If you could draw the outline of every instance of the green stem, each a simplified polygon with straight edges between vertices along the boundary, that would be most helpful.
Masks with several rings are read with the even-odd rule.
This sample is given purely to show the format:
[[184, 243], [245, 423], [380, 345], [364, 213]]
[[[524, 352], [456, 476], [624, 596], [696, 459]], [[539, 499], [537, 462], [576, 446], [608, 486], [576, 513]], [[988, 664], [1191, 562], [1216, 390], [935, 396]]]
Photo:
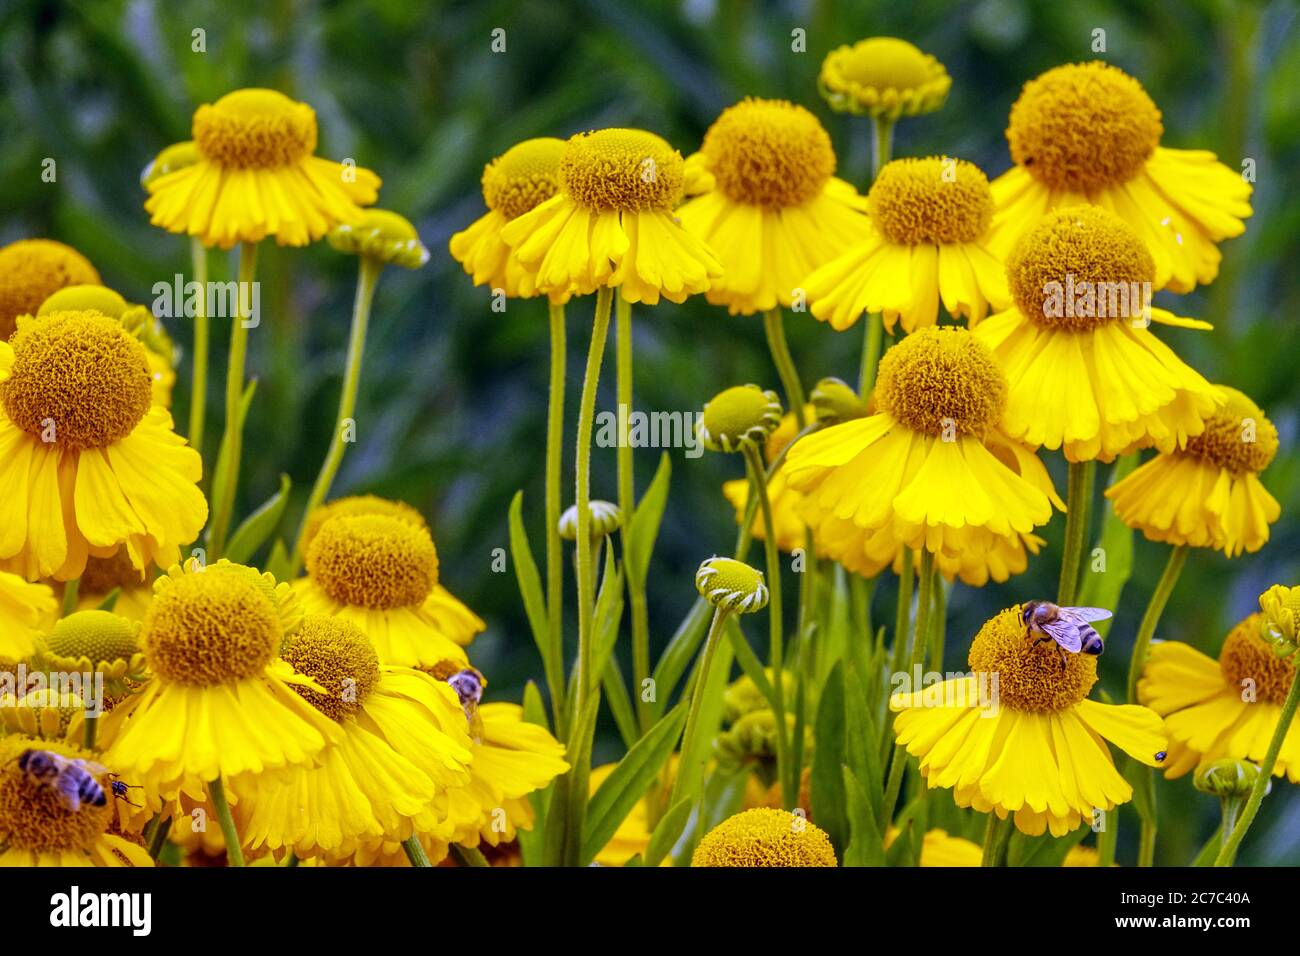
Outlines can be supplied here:
[[932, 632], [929, 656], [931, 668], [936, 671], [943, 671], [946, 639], [946, 617], [947, 593], [940, 573], [936, 568], [933, 588], [934, 606], [931, 628]]
[[631, 615], [633, 674], [633, 684], [638, 725], [642, 733], [648, 731], [653, 722], [653, 711], [641, 690], [650, 675], [649, 628], [644, 578], [627, 567], [629, 556], [636, 550], [633, 538], [635, 508], [636, 508], [633, 449], [627, 433], [627, 423], [631, 415], [633, 396], [633, 351], [631, 305], [620, 293], [616, 301], [616, 351], [619, 436], [617, 460], [617, 473], [619, 504], [623, 517], [621, 535]]
[[157, 860], [166, 842], [172, 823], [171, 816], [164, 818], [157, 818], [151, 834], [149, 838], [148, 851], [151, 858]]
[[478, 848], [463, 846], [452, 842], [449, 846], [449, 853], [456, 862], [463, 867], [482, 868], [491, 866]]
[[1216, 867], [1232, 865], [1239, 847], [1252, 824], [1270, 784], [1282, 744], [1294, 720], [1300, 699], [1300, 667], [1297, 667], [1290, 689], [1282, 708], [1280, 717], [1261, 765], [1260, 771], [1238, 820], [1215, 862]]
[[88, 716], [83, 718], [83, 748], [88, 751], [94, 751], [96, 748], [98, 723], [98, 717]]
[[994, 813], [990, 812], [988, 816], [981, 863], [981, 867], [997, 867], [1006, 865], [1006, 854], [1012, 830], [1011, 818], [1001, 819]]
[[1102, 812], [1102, 829], [1097, 833], [1098, 866], [1105, 868], [1113, 865], [1118, 842], [1118, 824], [1119, 818], [1118, 807]]
[[228, 866], [241, 868], [245, 865], [239, 836], [225, 796], [222, 781], [218, 778], [208, 782], [209, 793], [225, 842]]
[[1179, 545], [1172, 549], [1161, 577], [1150, 599], [1141, 621], [1132, 652], [1127, 681], [1127, 701], [1132, 704], [1137, 703], [1137, 685], [1145, 665], [1151, 642], [1165, 607], [1176, 585], [1186, 560], [1188, 552], [1187, 545]]
[[[906, 660], [910, 622], [910, 613], [914, 572], [911, 550], [904, 548], [898, 578], [898, 587], [894, 636], [890, 656], [890, 673], [896, 673], [902, 670]], [[886, 720], [882, 729], [881, 748], [880, 752], [882, 765], [888, 761], [893, 748], [893, 734], [890, 722]]]
[[[923, 547], [920, 552], [920, 568], [918, 574], [918, 604], [916, 625], [908, 669], [909, 681], [919, 666], [923, 666], [927, 648], [927, 633], [933, 608], [933, 593], [934, 580], [933, 553]], [[903, 746], [896, 744], [885, 790], [883, 809], [887, 819], [892, 820], [895, 805], [900, 793], [907, 761], [907, 753]], [[905, 566], [911, 565], [911, 553], [907, 552], [904, 559]]]
[[78, 605], [79, 598], [80, 578], [78, 577], [65, 582], [61, 603], [61, 617], [66, 617], [75, 612]]
[[416, 835], [412, 836], [402, 841], [402, 846], [412, 867], [423, 868], [431, 868], [432, 864]]
[[876, 375], [883, 344], [883, 321], [879, 313], [867, 313], [864, 317], [865, 333], [859, 378], [859, 394], [863, 401], [867, 401], [874, 386]]
[[882, 117], [874, 119], [873, 131], [872, 181], [877, 178], [881, 170], [890, 160], [892, 152], [893, 128], [893, 121]]
[[1091, 504], [1096, 461], [1070, 462], [1066, 525], [1057, 603], [1061, 605], [1073, 605], [1077, 596], [1084, 553], [1088, 546]]
[[559, 522], [562, 509], [562, 461], [566, 367], [566, 321], [564, 304], [551, 303], [549, 307], [550, 331], [550, 371], [548, 397], [546, 456], [547, 590], [549, 654], [544, 664], [558, 734], [563, 737], [567, 728], [565, 704], [563, 625], [563, 545], [559, 531]]
[[779, 307], [764, 313], [764, 327], [771, 355], [778, 372], [786, 398], [788, 409], [794, 413], [798, 428], [802, 430], [805, 426], [805, 394], [789, 349], [785, 334], [782, 314]]
[[204, 435], [208, 374], [209, 342], [209, 318], [207, 314], [208, 251], [198, 237], [191, 237], [190, 244], [192, 271], [200, 292], [194, 318], [192, 373], [188, 435], [189, 444], [201, 453]]
[[[699, 731], [699, 721], [707, 688], [710, 670], [717, 646], [720, 642], [724, 627], [730, 612], [722, 607], [716, 607], [705, 640], [702, 660], [695, 678], [679, 753], [684, 754], [694, 752], [692, 746]], [[677, 803], [687, 782], [685, 773], [678, 773], [675, 778], [666, 805], [670, 807]]]

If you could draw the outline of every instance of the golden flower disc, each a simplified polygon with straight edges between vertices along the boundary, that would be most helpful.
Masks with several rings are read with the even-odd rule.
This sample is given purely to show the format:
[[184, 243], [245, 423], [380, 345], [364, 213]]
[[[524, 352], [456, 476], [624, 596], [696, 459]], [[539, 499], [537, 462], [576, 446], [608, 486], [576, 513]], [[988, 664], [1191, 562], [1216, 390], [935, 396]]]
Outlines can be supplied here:
[[33, 314], [50, 295], [65, 286], [84, 284], [99, 284], [100, 277], [93, 265], [78, 251], [60, 242], [43, 239], [28, 239], [14, 242], [0, 249], [0, 338], [7, 339], [14, 333], [16, 316]]
[[828, 134], [815, 115], [803, 107], [787, 101], [748, 98], [723, 111], [705, 134], [701, 150], [720, 190], [734, 202], [771, 208], [799, 206], [818, 196], [836, 168], [836, 157]]
[[1227, 636], [1219, 656], [1219, 663], [1226, 682], [1241, 690], [1253, 689], [1256, 700], [1282, 705], [1295, 678], [1296, 668], [1293, 658], [1282, 658], [1260, 637], [1260, 629], [1264, 621], [1263, 613], [1254, 613], [1238, 624]]
[[993, 202], [987, 177], [976, 165], [962, 160], [940, 157], [895, 160], [885, 165], [868, 193], [868, 210], [873, 223], [890, 242], [905, 245], [975, 242], [987, 229], [992, 218]]
[[1160, 112], [1139, 82], [1116, 67], [1098, 61], [1081, 64], [1068, 64], [1053, 68], [1027, 83], [1011, 110], [1007, 134], [1012, 160], [1050, 188], [1077, 193], [1090, 193], [1125, 182], [1135, 176], [1158, 146], [1163, 130]]
[[802, 816], [785, 810], [761, 807], [746, 810], [728, 818], [706, 834], [693, 852], [691, 867], [835, 867], [838, 863], [827, 833]]
[[140, 178], [141, 184], [147, 188], [150, 183], [170, 173], [196, 164], [201, 157], [194, 141], [189, 140], [176, 143], [164, 148], [142, 171]]
[[906, 40], [890, 37], [873, 37], [835, 49], [824, 59], [819, 76], [819, 88], [832, 109], [896, 120], [901, 116], [928, 113], [941, 107], [951, 86], [951, 79], [943, 65], [933, 56], [925, 53]]
[[594, 210], [615, 210], [631, 212], [656, 209], [670, 210], [679, 203], [684, 187], [684, 161], [678, 152], [659, 136], [644, 130], [613, 128], [577, 134], [568, 140], [561, 162], [559, 176], [565, 192], [577, 203]]
[[1255, 402], [1240, 391], [1222, 385], [1219, 392], [1226, 400], [1226, 404], [1205, 421], [1205, 431], [1188, 440], [1185, 452], [1236, 474], [1260, 473], [1270, 464], [1278, 451], [1279, 441], [1277, 429]]
[[192, 128], [194, 142], [202, 155], [222, 165], [238, 168], [272, 168], [290, 165], [314, 152], [317, 141], [317, 125], [314, 110], [305, 103], [296, 102], [278, 91], [252, 88], [231, 92], [212, 104], [201, 105], [194, 114]]
[[1004, 375], [989, 348], [963, 328], [930, 326], [916, 330], [886, 352], [880, 364], [874, 395], [878, 409], [888, 413], [914, 431], [943, 436], [954, 436], [959, 433], [981, 435], [1001, 418], [1005, 406], [1008, 386]]
[[[1080, 205], [1048, 213], [1016, 243], [1007, 260], [1007, 278], [1015, 304], [1027, 319], [1045, 327], [1087, 330], [1117, 319], [1138, 317], [1147, 303], [1144, 295], [1155, 275], [1154, 260], [1136, 232], [1114, 214], [1098, 206]], [[1076, 299], [1089, 286], [1097, 291], [1097, 308], [1090, 310], [1063, 307], [1073, 288]]]
[[96, 311], [53, 312], [37, 320], [25, 321], [12, 340], [14, 360], [9, 378], [0, 384], [0, 394], [9, 417], [19, 428], [41, 439], [48, 434], [52, 422], [57, 445], [75, 449], [104, 448], [128, 436], [146, 415], [152, 405], [152, 377], [145, 348], [113, 319]]
[[306, 566], [313, 579], [335, 600], [348, 605], [385, 609], [418, 605], [426, 599], [438, 580], [438, 557], [428, 530], [391, 515], [369, 514], [343, 515], [329, 519], [321, 525], [306, 554]]
[[40, 306], [35, 315], [42, 317], [54, 312], [65, 311], [97, 311], [111, 318], [120, 320], [130, 306], [124, 298], [115, 291], [105, 286], [94, 284], [79, 284], [65, 287], [50, 295]]
[[[1041, 635], [1031, 633], [1021, 617], [1023, 606], [1017, 605], [1000, 613], [985, 623], [974, 639], [968, 655], [968, 665], [976, 674], [998, 674], [997, 694], [999, 703], [1019, 711], [1049, 713], [1070, 708], [1086, 698], [1097, 679], [1095, 655], [1058, 651], [1058, 645], [1050, 640], [1034, 645]], [[1066, 663], [1062, 668], [1062, 652]]]
[[71, 812], [63, 805], [55, 788], [44, 782], [32, 778], [17, 765], [22, 753], [29, 749], [45, 750], [69, 759], [94, 760], [94, 754], [55, 740], [39, 740], [22, 736], [10, 736], [0, 739], [0, 845], [33, 852], [88, 851], [108, 828], [115, 809], [107, 803], [100, 807], [84, 804], [75, 812]]
[[280, 654], [295, 670], [312, 678], [329, 692], [325, 695], [306, 687], [292, 684], [292, 688], [320, 712], [337, 721], [360, 710], [367, 696], [380, 680], [379, 658], [371, 642], [356, 625], [336, 617], [317, 615], [306, 616], [299, 629], [284, 645]]
[[398, 518], [416, 527], [428, 530], [427, 522], [419, 510], [403, 501], [387, 499], [372, 495], [356, 495], [336, 499], [314, 509], [307, 519], [304, 527], [302, 546], [304, 552], [308, 550], [312, 541], [322, 525], [331, 518], [340, 515], [381, 514]]
[[508, 220], [512, 220], [528, 212], [557, 193], [560, 187], [560, 164], [567, 145], [563, 139], [542, 137], [526, 140], [517, 144], [485, 166], [481, 181], [484, 200], [489, 209], [499, 212]]
[[705, 404], [698, 428], [699, 435], [705, 446], [714, 451], [733, 452], [749, 442], [761, 446], [781, 423], [782, 409], [776, 393], [752, 384], [727, 388]]
[[60, 657], [75, 659], [86, 658], [94, 664], [129, 659], [141, 650], [137, 636], [139, 627], [137, 623], [109, 612], [100, 610], [86, 610], [71, 614], [59, 620], [43, 641], [43, 649]]

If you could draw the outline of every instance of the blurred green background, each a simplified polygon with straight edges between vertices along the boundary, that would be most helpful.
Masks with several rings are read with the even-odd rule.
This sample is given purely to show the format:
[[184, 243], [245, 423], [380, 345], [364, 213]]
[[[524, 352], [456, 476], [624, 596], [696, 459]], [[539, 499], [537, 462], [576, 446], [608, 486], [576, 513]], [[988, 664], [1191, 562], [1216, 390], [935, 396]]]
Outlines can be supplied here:
[[[689, 154], [719, 110], [746, 95], [790, 98], [819, 113], [836, 143], [842, 177], [864, 185], [869, 169], [868, 123], [828, 112], [814, 80], [826, 51], [876, 33], [901, 36], [941, 58], [955, 81], [945, 109], [897, 128], [895, 155], [951, 154], [974, 161], [994, 177], [1010, 165], [1002, 129], [1021, 84], [1054, 64], [1092, 58], [1093, 30], [1106, 30], [1106, 59], [1138, 77], [1164, 112], [1166, 146], [1214, 148], [1231, 167], [1253, 157], [1259, 176], [1246, 235], [1226, 244], [1222, 277], [1206, 291], [1157, 303], [1217, 323], [1214, 333], [1161, 329], [1159, 334], [1211, 378], [1240, 387], [1261, 402], [1281, 431], [1282, 451], [1264, 479], [1285, 510], [1264, 552], [1230, 562], [1218, 554], [1194, 553], [1157, 636], [1191, 642], [1211, 653], [1268, 584], [1298, 580], [1300, 461], [1296, 456], [1300, 339], [1300, 205], [1285, 198], [1300, 194], [1300, 29], [1295, 2], [1125, 0], [1121, 2], [750, 2], [725, 0], [420, 3], [403, 0], [232, 3], [195, 0], [2, 0], [0, 9], [0, 242], [43, 235], [76, 245], [129, 300], [149, 302], [151, 285], [189, 271], [187, 242], [149, 227], [138, 173], [160, 148], [188, 136], [192, 109], [240, 86], [272, 86], [316, 107], [322, 156], [355, 159], [384, 177], [380, 203], [411, 217], [434, 255], [419, 273], [389, 269], [379, 286], [358, 411], [359, 439], [350, 449], [334, 493], [367, 491], [411, 501], [432, 519], [446, 584], [489, 621], [474, 653], [500, 700], [542, 672], [510, 572], [492, 572], [493, 550], [507, 547], [506, 506], [520, 487], [539, 560], [547, 350], [545, 303], [513, 302], [499, 315], [446, 252], [447, 238], [484, 212], [478, 182], [483, 164], [521, 139], [615, 125], [651, 128]], [[300, 504], [321, 460], [335, 414], [356, 263], [321, 244], [304, 251], [263, 248], [261, 264], [263, 323], [252, 335], [250, 369], [261, 379], [249, 426], [241, 514], [269, 496], [287, 470]], [[758, 319], [731, 318], [702, 299], [634, 310], [637, 408], [692, 411], [725, 385], [752, 381], [777, 388]], [[701, 558], [731, 549], [735, 524], [718, 486], [741, 471], [734, 457], [687, 458], [676, 450], [671, 498], [650, 580], [651, 639], [661, 648], [694, 598], [691, 575]], [[1057, 516], [1046, 553], [1006, 586], [954, 589], [950, 607], [948, 668], [963, 667], [966, 642], [986, 617], [1004, 606], [1055, 591], [1062, 520]], [[1141, 541], [1103, 660], [1104, 687], [1121, 696], [1132, 634], [1166, 557], [1165, 547]], [[1157, 863], [1184, 864], [1212, 831], [1218, 807], [1184, 779], [1159, 787], [1164, 812]], [[859, 361], [860, 328], [840, 335], [805, 316], [786, 323], [805, 384], [831, 373], [851, 380]], [[1300, 797], [1283, 783], [1268, 800], [1241, 859], [1272, 864], [1300, 862]], [[588, 299], [569, 308], [571, 430], [592, 304]], [[215, 327], [209, 442], [217, 441], [226, 327]], [[614, 499], [614, 452], [596, 454], [594, 494]], [[638, 489], [645, 490], [659, 452], [638, 452]], [[878, 618], [891, 613], [893, 583], [886, 579], [875, 597]], [[1131, 860], [1136, 819], [1126, 815], [1119, 858]], [[611, 351], [598, 407], [614, 407]], [[597, 759], [617, 757], [617, 738], [603, 727]], [[177, 421], [187, 417], [187, 363], [178, 386]], [[57, 160], [57, 183], [41, 182], [41, 163]], [[791, 51], [794, 29], [806, 30], [806, 53]], [[495, 28], [506, 30], [506, 52], [490, 48]], [[173, 324], [171, 334], [187, 349], [190, 329]], [[205, 30], [206, 53], [191, 50], [196, 29]], [[228, 274], [232, 263], [217, 254], [214, 277]], [[1063, 467], [1049, 462], [1064, 492]]]

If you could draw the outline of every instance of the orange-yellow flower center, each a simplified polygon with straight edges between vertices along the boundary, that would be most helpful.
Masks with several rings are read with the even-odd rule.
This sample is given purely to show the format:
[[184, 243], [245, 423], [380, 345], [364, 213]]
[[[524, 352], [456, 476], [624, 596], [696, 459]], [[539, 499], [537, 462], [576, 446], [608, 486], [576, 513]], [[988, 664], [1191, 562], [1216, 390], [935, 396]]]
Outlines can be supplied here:
[[[95, 755], [62, 742], [16, 735], [0, 739], [0, 846], [40, 853], [89, 850], [108, 828], [114, 809], [108, 799], [102, 807], [82, 802], [77, 812], [70, 811], [62, 801], [54, 781], [32, 771], [32, 763], [26, 771], [19, 766], [21, 755], [28, 750], [37, 750], [63, 760], [94, 761]], [[104, 788], [108, 782], [105, 778], [94, 778]]]
[[35, 313], [40, 306], [53, 292], [70, 285], [98, 284], [101, 278], [90, 262], [75, 249], [57, 241], [42, 239], [29, 239], [14, 242], [0, 249], [0, 339], [8, 339], [14, 333], [16, 316]]
[[528, 212], [554, 195], [560, 188], [560, 164], [566, 148], [565, 141], [557, 138], [544, 137], [526, 140], [512, 147], [485, 167], [481, 181], [484, 200], [489, 209], [499, 212], [508, 220], [512, 220]]
[[297, 685], [292, 685], [295, 691], [322, 713], [337, 721], [360, 710], [367, 696], [380, 680], [379, 658], [371, 642], [356, 625], [336, 617], [314, 615], [304, 618], [301, 626], [282, 648], [281, 655], [296, 671], [312, 678], [326, 690], [325, 694]]
[[1001, 418], [1005, 406], [1008, 385], [990, 349], [963, 328], [944, 326], [919, 329], [888, 350], [880, 363], [875, 393], [876, 407], [892, 416], [914, 431], [951, 438], [959, 434], [981, 435]]
[[278, 91], [254, 88], [237, 90], [222, 97], [213, 104], [202, 104], [193, 115], [192, 132], [195, 144], [203, 156], [222, 165], [238, 168], [273, 168], [291, 165], [314, 151], [317, 143], [317, 124], [314, 110], [307, 104], [294, 101]]
[[1049, 213], [1021, 238], [1007, 258], [1007, 279], [1017, 308], [1031, 321], [1046, 328], [1086, 331], [1115, 320], [1136, 320], [1149, 307], [1155, 270], [1153, 258], [1135, 231], [1115, 215], [1098, 206], [1080, 205]]
[[1244, 695], [1252, 692], [1254, 701], [1283, 705], [1297, 673], [1294, 658], [1280, 658], [1274, 650], [1260, 635], [1260, 629], [1264, 624], [1264, 615], [1256, 612], [1238, 624], [1226, 638], [1219, 657], [1220, 668], [1226, 681]]
[[658, 135], [636, 129], [613, 128], [577, 134], [568, 140], [560, 165], [560, 180], [564, 190], [574, 201], [590, 209], [601, 211], [615, 210], [631, 212], [655, 209], [670, 210], [680, 201], [684, 185], [684, 162], [680, 154]]
[[341, 514], [325, 521], [318, 530], [307, 553], [306, 566], [313, 579], [329, 596], [343, 604], [382, 609], [416, 606], [423, 602], [437, 583], [438, 559], [432, 539], [427, 529], [391, 515], [373, 514]]
[[992, 217], [993, 203], [987, 178], [979, 168], [967, 161], [943, 157], [895, 160], [883, 168], [868, 194], [868, 208], [873, 223], [890, 242], [907, 245], [973, 242], [986, 231]]
[[1071, 708], [1086, 698], [1097, 679], [1095, 655], [1063, 651], [1052, 639], [1035, 644], [1042, 635], [1030, 632], [1022, 617], [1022, 605], [1017, 605], [1000, 613], [985, 623], [972, 642], [968, 657], [968, 665], [975, 674], [997, 674], [997, 703], [1019, 711], [1049, 713]]
[[749, 98], [723, 111], [706, 133], [701, 150], [720, 190], [734, 202], [771, 208], [799, 206], [818, 196], [836, 168], [836, 159], [829, 135], [814, 114], [803, 107], [786, 101]]
[[130, 659], [140, 650], [137, 637], [138, 625], [134, 622], [103, 610], [85, 610], [68, 615], [57, 622], [49, 634], [42, 639], [43, 650], [60, 657], [76, 660], [84, 657], [94, 664]]
[[382, 514], [398, 518], [414, 526], [428, 530], [428, 526], [422, 514], [407, 502], [382, 498], [374, 495], [356, 495], [336, 499], [314, 509], [307, 519], [303, 533], [302, 549], [306, 552], [319, 529], [328, 520], [339, 515]]
[[693, 852], [691, 867], [836, 867], [837, 860], [828, 835], [804, 816], [782, 809], [760, 807], [743, 811], [728, 818], [706, 834]]
[[44, 442], [72, 449], [104, 448], [128, 436], [149, 411], [152, 403], [152, 379], [145, 347], [113, 320], [95, 311], [58, 312], [24, 323], [12, 340], [14, 359], [9, 378], [0, 384], [4, 408], [15, 425]]
[[1200, 458], [1237, 475], [1262, 472], [1273, 461], [1279, 446], [1277, 429], [1255, 402], [1238, 390], [1221, 385], [1220, 393], [1226, 400], [1226, 404], [1207, 419], [1202, 433], [1189, 439], [1184, 453]]

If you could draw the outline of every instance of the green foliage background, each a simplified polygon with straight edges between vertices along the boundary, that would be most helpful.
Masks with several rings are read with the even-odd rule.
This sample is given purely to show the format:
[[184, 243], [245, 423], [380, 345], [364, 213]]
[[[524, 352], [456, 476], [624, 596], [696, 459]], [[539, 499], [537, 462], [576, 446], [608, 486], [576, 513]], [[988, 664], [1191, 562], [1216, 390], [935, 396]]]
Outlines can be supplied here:
[[[335, 492], [367, 491], [411, 501], [432, 518], [446, 584], [488, 620], [474, 651], [496, 694], [515, 695], [540, 669], [511, 573], [492, 572], [493, 549], [507, 548], [506, 505], [520, 487], [533, 540], [540, 549], [547, 337], [544, 302], [513, 302], [499, 315], [446, 252], [447, 238], [483, 212], [478, 180], [483, 164], [521, 139], [616, 125], [656, 130], [688, 154], [720, 110], [745, 95], [788, 97], [818, 112], [833, 134], [842, 176], [862, 185], [868, 175], [868, 123], [829, 113], [816, 95], [815, 78], [823, 54], [839, 44], [877, 33], [905, 37], [943, 60], [955, 81], [945, 110], [898, 127], [895, 155], [950, 154], [973, 160], [994, 176], [1010, 165], [1002, 129], [1022, 82], [1058, 63], [1092, 58], [1093, 30], [1105, 29], [1106, 58], [1139, 78], [1164, 112], [1166, 146], [1212, 148], [1233, 167], [1249, 156], [1256, 164], [1255, 214], [1244, 237], [1226, 244], [1223, 274], [1208, 290], [1160, 302], [1217, 324], [1213, 333], [1161, 329], [1161, 335], [1211, 378], [1240, 387], [1260, 401], [1282, 432], [1282, 451], [1264, 479], [1285, 510], [1264, 552], [1230, 562], [1218, 554], [1194, 553], [1157, 636], [1191, 642], [1211, 653], [1268, 584], [1298, 580], [1300, 458], [1296, 454], [1300, 285], [1296, 264], [1300, 182], [1300, 54], [1296, 3], [1205, 0], [912, 2], [753, 2], [730, 0], [425, 3], [397, 0], [210, 2], [204, 0], [3, 0], [0, 17], [0, 241], [46, 235], [78, 246], [129, 300], [149, 302], [153, 284], [188, 271], [187, 244], [148, 226], [137, 176], [158, 149], [187, 136], [193, 108], [242, 86], [272, 86], [316, 107], [324, 156], [353, 158], [385, 179], [380, 202], [414, 220], [434, 257], [417, 274], [390, 269], [381, 281], [363, 378], [358, 443], [351, 447]], [[335, 413], [356, 264], [321, 244], [306, 251], [263, 249], [263, 325], [252, 334], [251, 370], [261, 379], [249, 426], [241, 514], [271, 494], [283, 469], [292, 476], [299, 505], [319, 465]], [[732, 318], [700, 299], [636, 311], [637, 408], [692, 411], [725, 385], [752, 381], [777, 387], [757, 319]], [[693, 461], [674, 450], [673, 490], [650, 581], [652, 640], [660, 648], [694, 597], [691, 575], [701, 558], [730, 549], [735, 525], [718, 485], [741, 472], [737, 458], [710, 455]], [[1007, 586], [953, 590], [947, 667], [963, 668], [965, 643], [985, 618], [1005, 605], [1054, 592], [1062, 521], [1057, 517], [1046, 553]], [[1186, 863], [1213, 827], [1217, 808], [1183, 780], [1159, 787], [1163, 821], [1157, 863]], [[1164, 563], [1165, 547], [1138, 540], [1133, 577], [1123, 595], [1102, 670], [1105, 688], [1118, 695], [1139, 616]], [[805, 383], [829, 374], [854, 377], [861, 338], [797, 316], [787, 324]], [[1283, 783], [1267, 801], [1242, 861], [1274, 864], [1300, 861], [1300, 798]], [[570, 428], [592, 302], [570, 307]], [[217, 323], [209, 435], [215, 453], [225, 329]], [[594, 493], [615, 498], [613, 451], [597, 450]], [[638, 451], [639, 488], [649, 481], [658, 451]], [[884, 581], [875, 599], [878, 618], [892, 607], [892, 581]], [[613, 408], [612, 351], [598, 404]], [[596, 756], [617, 757], [615, 737], [604, 732]], [[178, 422], [187, 414], [186, 365], [178, 389]], [[506, 52], [491, 52], [491, 30], [506, 29]], [[41, 182], [41, 163], [57, 160], [57, 183]], [[806, 31], [807, 53], [790, 49], [795, 28]], [[206, 52], [192, 51], [195, 29], [205, 30]], [[173, 322], [171, 333], [185, 346], [191, 330]], [[1137, 826], [1126, 824], [1121, 859]], [[216, 255], [216, 278], [233, 265]]]

